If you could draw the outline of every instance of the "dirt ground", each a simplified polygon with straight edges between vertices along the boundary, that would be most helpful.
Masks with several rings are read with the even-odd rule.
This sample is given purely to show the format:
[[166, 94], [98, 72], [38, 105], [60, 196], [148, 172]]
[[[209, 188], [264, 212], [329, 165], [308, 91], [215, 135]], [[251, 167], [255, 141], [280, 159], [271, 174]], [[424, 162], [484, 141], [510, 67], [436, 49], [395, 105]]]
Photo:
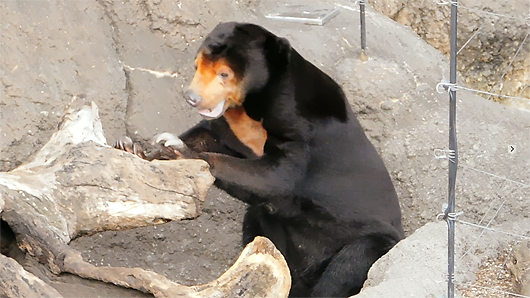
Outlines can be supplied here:
[[[302, 55], [336, 79], [343, 87], [362, 124], [387, 165], [401, 200], [406, 234], [434, 220], [446, 200], [447, 184], [447, 160], [434, 158], [435, 150], [447, 147], [447, 94], [438, 94], [435, 87], [448, 73], [448, 61], [442, 54], [424, 42], [409, 29], [369, 9], [367, 13], [368, 61], [360, 60], [358, 13], [350, 1], [304, 1], [316, 5], [340, 4], [341, 13], [323, 27], [269, 20], [263, 16], [281, 6], [275, 1], [174, 1], [150, 0], [129, 2], [100, 0], [96, 1], [0, 1], [0, 79], [3, 87], [0, 93], [0, 171], [8, 171], [19, 165], [44, 144], [53, 132], [71, 95], [84, 93], [98, 104], [108, 143], [122, 135], [128, 135], [137, 141], [147, 143], [154, 135], [166, 131], [179, 134], [201, 119], [180, 96], [193, 73], [192, 60], [201, 39], [220, 21], [238, 20], [259, 23], [279, 35], [287, 37]], [[457, 209], [465, 212], [461, 219], [529, 237], [530, 211], [528, 204], [530, 174], [529, 113], [488, 101], [468, 92], [459, 92], [459, 142], [462, 166], [457, 191]], [[204, 283], [215, 279], [231, 265], [240, 253], [241, 224], [245, 210], [245, 204], [212, 187], [203, 208], [203, 214], [196, 219], [116, 232], [112, 231], [77, 238], [69, 244], [94, 265], [140, 267], [160, 273], [175, 281], [188, 285]], [[146, 297], [150, 295], [68, 275], [53, 276], [45, 272], [38, 264], [19, 255], [26, 268], [54, 286], [66, 297]], [[512, 239], [480, 234], [477, 229], [477, 240], [470, 249], [481, 260], [498, 254]], [[173, 73], [174, 77], [159, 78], [138, 68]], [[521, 183], [516, 184], [471, 170], [478, 169]], [[479, 263], [466, 265], [472, 271]]]

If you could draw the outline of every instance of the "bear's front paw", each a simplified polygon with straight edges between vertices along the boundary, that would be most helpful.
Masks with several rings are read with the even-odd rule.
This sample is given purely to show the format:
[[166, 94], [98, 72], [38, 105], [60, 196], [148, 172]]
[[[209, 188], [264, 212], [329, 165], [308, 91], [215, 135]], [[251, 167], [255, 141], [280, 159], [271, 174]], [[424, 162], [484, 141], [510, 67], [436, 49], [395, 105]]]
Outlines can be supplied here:
[[166, 147], [172, 147], [175, 149], [179, 150], [183, 150], [187, 149], [187, 147], [182, 140], [178, 137], [170, 133], [166, 132], [163, 133], [156, 136], [155, 137], [153, 141], [153, 145], [160, 144]]
[[156, 136], [153, 140], [153, 145], [158, 146], [158, 149], [153, 151], [148, 158], [155, 159], [168, 159], [195, 158], [194, 154], [181, 139], [174, 135], [170, 133], [165, 132]]

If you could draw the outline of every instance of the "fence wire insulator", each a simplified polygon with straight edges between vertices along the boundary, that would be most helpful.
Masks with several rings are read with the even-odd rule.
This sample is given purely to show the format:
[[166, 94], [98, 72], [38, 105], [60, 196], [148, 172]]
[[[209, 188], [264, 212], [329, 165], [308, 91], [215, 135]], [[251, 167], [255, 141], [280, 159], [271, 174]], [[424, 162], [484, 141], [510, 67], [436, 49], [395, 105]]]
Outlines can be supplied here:
[[452, 274], [448, 274], [447, 276], [447, 280], [450, 282], [454, 283], [455, 281], [454, 273]]
[[[436, 218], [437, 221], [455, 221], [462, 222], [457, 218], [461, 215], [465, 213], [464, 212], [452, 213], [446, 213], [446, 209], [444, 209], [443, 208], [443, 212], [437, 215]], [[445, 204], [444, 208], [446, 208], [447, 207], [445, 203], [444, 206]]]
[[441, 93], [455, 91], [457, 90], [457, 88], [456, 84], [453, 84], [448, 82], [444, 80], [441, 81], [441, 82], [436, 85], [436, 89], [437, 93]]
[[456, 213], [453, 212], [449, 213], [445, 213], [443, 217], [444, 220], [449, 221], [456, 221], [458, 216], [460, 215], [460, 213]]
[[457, 155], [455, 150], [445, 149], [447, 150], [439, 149], [435, 149], [434, 152], [434, 157], [437, 159], [447, 159], [453, 163], [457, 162], [456, 161]]

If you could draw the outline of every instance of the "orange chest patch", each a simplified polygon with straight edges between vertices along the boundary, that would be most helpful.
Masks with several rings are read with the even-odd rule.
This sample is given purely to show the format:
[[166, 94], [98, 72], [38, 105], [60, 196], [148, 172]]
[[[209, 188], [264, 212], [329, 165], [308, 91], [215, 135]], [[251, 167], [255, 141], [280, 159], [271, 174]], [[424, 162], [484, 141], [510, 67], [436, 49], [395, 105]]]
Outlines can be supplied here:
[[254, 120], [247, 115], [243, 107], [238, 107], [229, 109], [223, 114], [232, 131], [238, 139], [258, 156], [263, 156], [264, 152], [264, 145], [267, 139], [267, 132], [263, 127], [261, 122]]

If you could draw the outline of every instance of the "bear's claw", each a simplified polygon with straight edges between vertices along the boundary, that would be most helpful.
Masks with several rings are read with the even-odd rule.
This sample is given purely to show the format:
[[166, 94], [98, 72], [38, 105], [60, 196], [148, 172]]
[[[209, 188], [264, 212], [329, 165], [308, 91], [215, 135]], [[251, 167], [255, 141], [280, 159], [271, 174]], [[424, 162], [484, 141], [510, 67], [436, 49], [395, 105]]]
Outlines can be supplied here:
[[170, 133], [166, 132], [163, 133], [156, 136], [155, 137], [152, 143], [154, 145], [158, 144], [162, 142], [163, 142], [162, 146], [168, 147], [172, 147], [176, 149], [182, 150], [187, 148], [187, 147], [181, 139], [174, 135]]
[[114, 148], [128, 152], [138, 156], [139, 157], [143, 159], [145, 159], [145, 155], [142, 149], [138, 144], [134, 143], [130, 137], [126, 136], [122, 136], [115, 141], [113, 145]]

